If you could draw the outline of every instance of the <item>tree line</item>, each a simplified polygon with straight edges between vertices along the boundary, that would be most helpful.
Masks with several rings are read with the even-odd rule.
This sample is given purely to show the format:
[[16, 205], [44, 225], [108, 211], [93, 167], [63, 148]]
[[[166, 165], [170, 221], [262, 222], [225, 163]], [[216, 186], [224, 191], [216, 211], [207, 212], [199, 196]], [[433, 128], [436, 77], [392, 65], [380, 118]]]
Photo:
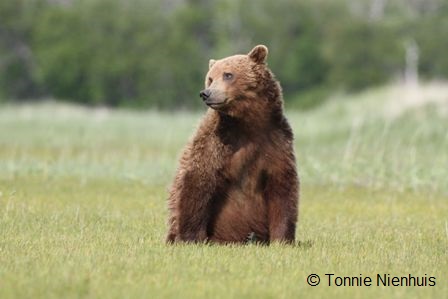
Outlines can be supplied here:
[[[296, 1], [292, 0], [215, 0], [172, 0], [160, 1], [138, 0], [1, 0], [0, 8], [0, 101], [38, 100], [49, 97], [92, 105], [170, 108], [191, 108], [201, 104], [196, 95], [202, 87], [209, 58], [219, 58], [238, 53], [246, 53], [256, 44], [265, 44], [270, 48], [269, 65], [283, 85], [285, 99], [303, 108], [318, 104], [327, 94], [336, 90], [354, 91], [396, 80], [406, 79], [405, 73], [415, 71], [422, 80], [448, 78], [448, 4], [446, 0], [361, 0], [357, 1], [339, 0]], [[409, 58], [414, 56], [414, 71]]]

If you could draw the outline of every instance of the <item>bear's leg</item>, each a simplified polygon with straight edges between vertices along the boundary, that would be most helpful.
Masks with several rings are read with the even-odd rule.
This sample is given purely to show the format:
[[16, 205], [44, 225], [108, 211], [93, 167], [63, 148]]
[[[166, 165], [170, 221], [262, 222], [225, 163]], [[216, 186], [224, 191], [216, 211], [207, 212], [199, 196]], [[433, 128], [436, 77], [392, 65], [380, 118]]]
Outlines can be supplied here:
[[268, 208], [269, 233], [270, 241], [276, 241], [289, 243], [293, 243], [295, 240], [295, 232], [297, 219], [298, 201], [298, 179], [295, 169], [292, 165], [291, 167], [285, 167], [280, 171], [274, 175], [270, 176], [267, 181], [265, 194], [265, 198]]
[[172, 232], [168, 232], [166, 239], [166, 243], [169, 244], [171, 244], [175, 242], [176, 238], [176, 234]]
[[294, 243], [295, 239], [296, 217], [292, 211], [286, 211], [281, 203], [271, 201], [269, 205], [269, 228], [270, 240], [271, 242], [276, 241], [288, 243]]
[[178, 234], [178, 229], [176, 223], [175, 216], [173, 215], [174, 213], [175, 212], [171, 210], [170, 212], [171, 214], [169, 218], [168, 225], [169, 226], [168, 231], [166, 238], [166, 242], [167, 244], [171, 244], [175, 242], [177, 238]]
[[218, 183], [216, 174], [204, 175], [204, 171], [202, 172], [189, 171], [176, 178], [174, 189], [177, 192], [172, 192], [170, 201], [175, 203], [175, 211], [176, 215], [169, 232], [167, 239], [174, 239], [175, 241], [198, 242], [203, 242], [207, 240], [207, 230], [210, 214], [210, 208], [213, 194]]

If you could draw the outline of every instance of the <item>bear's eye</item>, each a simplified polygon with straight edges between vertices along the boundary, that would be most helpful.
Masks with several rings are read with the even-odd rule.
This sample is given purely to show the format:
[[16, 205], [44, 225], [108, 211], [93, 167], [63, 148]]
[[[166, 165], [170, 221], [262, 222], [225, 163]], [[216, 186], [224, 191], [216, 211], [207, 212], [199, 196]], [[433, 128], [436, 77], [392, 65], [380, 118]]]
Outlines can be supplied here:
[[224, 73], [223, 75], [223, 79], [225, 80], [229, 80], [233, 79], [233, 74], [231, 73]]
[[211, 85], [213, 81], [213, 80], [210, 76], [208, 79], [208, 85]]

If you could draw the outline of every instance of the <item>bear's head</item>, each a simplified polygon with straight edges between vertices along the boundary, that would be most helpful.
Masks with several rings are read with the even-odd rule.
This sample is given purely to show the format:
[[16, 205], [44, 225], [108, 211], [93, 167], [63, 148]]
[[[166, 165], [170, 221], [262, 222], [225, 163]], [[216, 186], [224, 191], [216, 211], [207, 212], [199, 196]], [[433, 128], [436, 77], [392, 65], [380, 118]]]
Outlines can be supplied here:
[[266, 62], [268, 51], [267, 47], [263, 45], [258, 45], [245, 55], [235, 55], [222, 59], [209, 61], [209, 70], [205, 79], [205, 89], [200, 92], [200, 96], [203, 100], [210, 108], [234, 117], [241, 117], [256, 113], [260, 114], [266, 111], [271, 110], [273, 106], [282, 106], [281, 91], [280, 86], [267, 66]]

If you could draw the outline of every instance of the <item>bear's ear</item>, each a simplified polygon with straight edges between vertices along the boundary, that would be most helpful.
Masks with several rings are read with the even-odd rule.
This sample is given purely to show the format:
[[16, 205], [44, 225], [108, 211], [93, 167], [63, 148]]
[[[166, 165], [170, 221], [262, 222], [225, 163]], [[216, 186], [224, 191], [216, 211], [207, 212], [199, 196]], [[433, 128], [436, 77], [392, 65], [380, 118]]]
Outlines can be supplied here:
[[256, 63], [261, 64], [265, 63], [267, 58], [268, 53], [268, 49], [266, 46], [262, 45], [256, 45], [248, 54], [249, 58]]
[[215, 63], [217, 61], [213, 59], [210, 59], [209, 62], [209, 68], [210, 70]]

